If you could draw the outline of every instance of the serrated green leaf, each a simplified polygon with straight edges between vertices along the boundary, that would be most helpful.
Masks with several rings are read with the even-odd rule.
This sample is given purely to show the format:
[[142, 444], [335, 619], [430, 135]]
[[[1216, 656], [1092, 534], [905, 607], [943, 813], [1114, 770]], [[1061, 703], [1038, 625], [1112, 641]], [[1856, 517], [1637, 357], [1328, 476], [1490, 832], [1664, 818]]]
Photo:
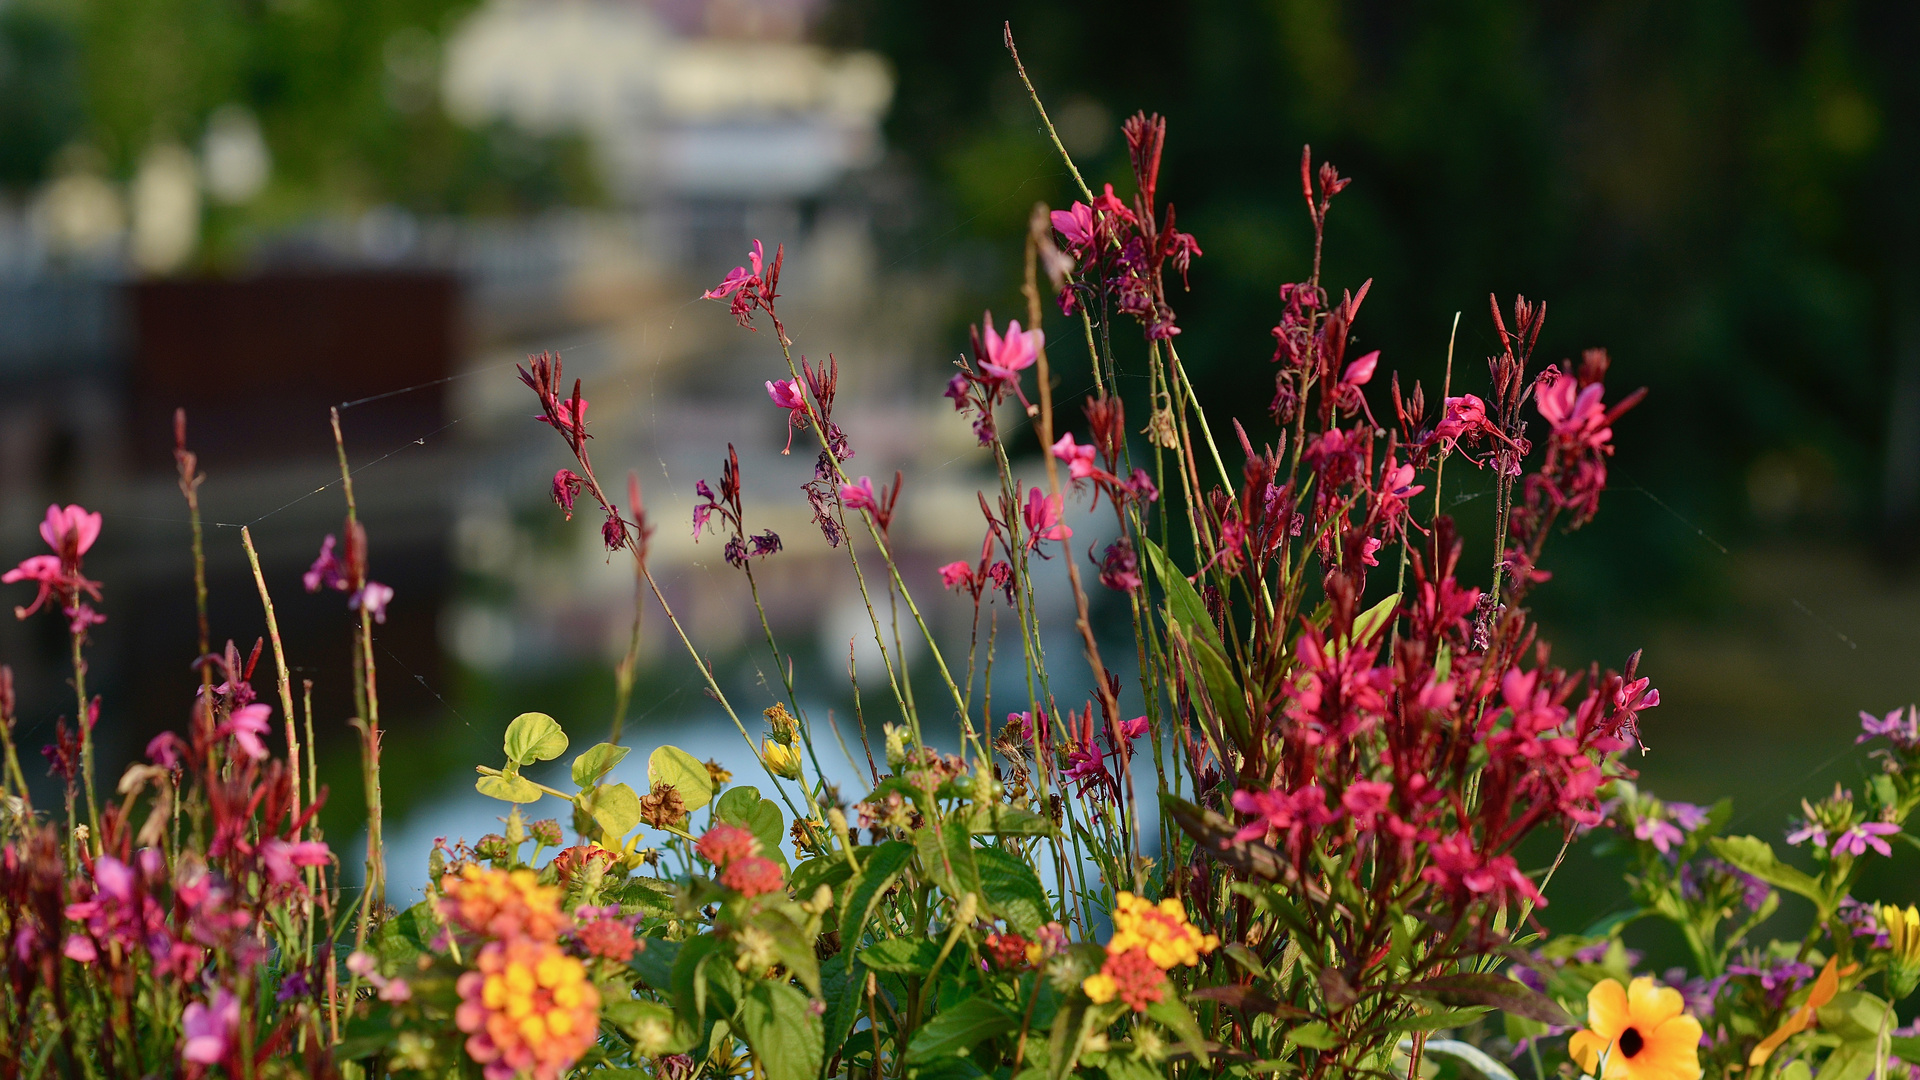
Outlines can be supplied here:
[[939, 1058], [963, 1055], [984, 1040], [1017, 1029], [1020, 1019], [990, 1000], [974, 996], [937, 1014], [914, 1034], [908, 1046], [907, 1060], [909, 1064], [924, 1064]]
[[615, 845], [641, 823], [641, 806], [639, 797], [629, 785], [622, 784], [596, 786], [581, 793], [576, 800], [592, 817], [610, 842]]
[[495, 799], [516, 803], [530, 803], [538, 801], [542, 795], [541, 790], [532, 783], [516, 775], [490, 775], [478, 777], [475, 787], [479, 793]]
[[940, 943], [929, 939], [889, 938], [858, 952], [860, 962], [872, 970], [906, 975], [924, 975], [930, 972], [940, 952]]
[[816, 1080], [823, 1064], [823, 1039], [822, 1020], [809, 1008], [809, 999], [797, 989], [783, 983], [757, 981], [747, 991], [740, 1004], [736, 1025], [758, 1062], [763, 1080]]
[[629, 754], [629, 748], [604, 742], [595, 745], [575, 758], [571, 767], [571, 778], [576, 785], [584, 788], [597, 783]]
[[524, 766], [558, 757], [567, 749], [568, 739], [561, 727], [550, 715], [536, 712], [527, 712], [515, 717], [507, 727], [503, 741], [504, 751], [509, 760], [520, 766]]
[[1004, 919], [1011, 927], [1022, 935], [1031, 936], [1037, 928], [1051, 920], [1052, 913], [1046, 892], [1031, 866], [1015, 855], [996, 846], [972, 849], [980, 880], [982, 896], [990, 910]]
[[1716, 855], [1740, 869], [1770, 884], [1810, 899], [1819, 904], [1825, 904], [1825, 893], [1817, 879], [1779, 860], [1771, 845], [1756, 836], [1716, 837], [1709, 841]]
[[1187, 1006], [1176, 998], [1164, 997], [1160, 1000], [1151, 1002], [1147, 1011], [1148, 1017], [1169, 1030], [1184, 1044], [1203, 1068], [1210, 1067], [1208, 1045], [1196, 1020]]
[[713, 798], [713, 786], [711, 776], [704, 763], [685, 751], [669, 745], [662, 745], [649, 756], [649, 784], [667, 783], [679, 793], [687, 810], [692, 811], [707, 805]]
[[842, 949], [857, 950], [867, 925], [885, 893], [909, 864], [914, 852], [913, 846], [904, 842], [889, 840], [875, 847], [860, 849], [861, 870], [850, 879], [842, 899], [840, 928]]

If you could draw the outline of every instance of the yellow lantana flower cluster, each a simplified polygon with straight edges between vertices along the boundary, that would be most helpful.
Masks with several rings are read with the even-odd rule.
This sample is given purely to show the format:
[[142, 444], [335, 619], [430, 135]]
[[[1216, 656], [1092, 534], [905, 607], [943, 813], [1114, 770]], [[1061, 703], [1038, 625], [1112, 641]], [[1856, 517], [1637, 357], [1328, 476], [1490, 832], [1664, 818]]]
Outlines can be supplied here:
[[449, 921], [464, 929], [504, 940], [523, 936], [551, 941], [570, 923], [560, 906], [560, 889], [538, 884], [534, 871], [523, 869], [506, 872], [468, 863], [458, 875], [449, 874], [442, 879], [443, 909]]
[[1118, 893], [1113, 915], [1115, 931], [1106, 947], [1107, 955], [1100, 971], [1083, 980], [1082, 988], [1092, 1002], [1102, 1005], [1118, 998], [1137, 1011], [1144, 1011], [1150, 1003], [1162, 1000], [1166, 988], [1165, 971], [1178, 965], [1196, 966], [1201, 956], [1213, 951], [1221, 944], [1216, 936], [1202, 933], [1188, 921], [1187, 913], [1177, 899], [1167, 898], [1157, 904], [1125, 891]]
[[1221, 944], [1216, 936], [1202, 933], [1188, 921], [1188, 916], [1179, 900], [1172, 898], [1163, 899], [1157, 904], [1122, 890], [1117, 896], [1113, 915], [1114, 933], [1107, 946], [1110, 954], [1142, 947], [1156, 966], [1164, 970], [1179, 965], [1196, 966], [1201, 956], [1210, 953]]
[[470, 1035], [465, 1048], [489, 1080], [505, 1080], [528, 1073], [538, 1080], [554, 1080], [589, 1049], [597, 1036], [600, 997], [580, 960], [566, 954], [556, 942], [525, 939], [490, 943], [480, 952], [475, 970], [463, 974], [456, 985], [462, 1000], [456, 1011], [456, 1026]]

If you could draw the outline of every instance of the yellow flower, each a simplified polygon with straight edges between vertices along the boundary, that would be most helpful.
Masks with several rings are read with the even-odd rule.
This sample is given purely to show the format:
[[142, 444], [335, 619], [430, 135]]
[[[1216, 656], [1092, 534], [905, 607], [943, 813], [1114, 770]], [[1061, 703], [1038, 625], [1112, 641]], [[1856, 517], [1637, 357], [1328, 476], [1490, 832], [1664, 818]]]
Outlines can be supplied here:
[[1629, 988], [1623, 988], [1617, 980], [1607, 979], [1595, 985], [1589, 993], [1588, 1029], [1573, 1034], [1568, 1051], [1585, 1073], [1594, 1074], [1602, 1054], [1606, 1055], [1605, 1073], [1599, 1080], [1699, 1080], [1703, 1072], [1697, 1058], [1702, 1029], [1698, 1020], [1684, 1014], [1684, 1001], [1678, 990], [1657, 986], [1651, 977], [1634, 978]]
[[797, 752], [790, 747], [770, 740], [764, 740], [762, 746], [762, 758], [768, 771], [774, 775], [792, 780], [800, 779], [800, 762]]
[[1103, 972], [1089, 976], [1083, 980], [1082, 988], [1089, 1000], [1096, 1004], [1105, 1004], [1113, 1000], [1117, 992], [1117, 984], [1113, 977]]
[[1124, 891], [1117, 894], [1114, 914], [1114, 933], [1106, 948], [1111, 955], [1142, 947], [1154, 964], [1164, 970], [1182, 964], [1189, 966], [1198, 964], [1200, 956], [1214, 950], [1220, 943], [1216, 936], [1202, 933], [1188, 922], [1187, 914], [1177, 899], [1167, 898], [1157, 904]]
[[1858, 970], [1858, 964], [1849, 964], [1845, 969], [1837, 968], [1837, 957], [1829, 959], [1816, 979], [1806, 1002], [1789, 1015], [1780, 1027], [1759, 1044], [1749, 1055], [1749, 1067], [1757, 1068], [1765, 1063], [1774, 1051], [1790, 1037], [1806, 1029], [1812, 1022], [1818, 1009], [1830, 1002], [1839, 990], [1839, 979]]
[[1895, 1001], [1909, 996], [1920, 983], [1920, 909], [1910, 905], [1904, 911], [1893, 904], [1879, 908], [1879, 921], [1888, 936], [1890, 989]]

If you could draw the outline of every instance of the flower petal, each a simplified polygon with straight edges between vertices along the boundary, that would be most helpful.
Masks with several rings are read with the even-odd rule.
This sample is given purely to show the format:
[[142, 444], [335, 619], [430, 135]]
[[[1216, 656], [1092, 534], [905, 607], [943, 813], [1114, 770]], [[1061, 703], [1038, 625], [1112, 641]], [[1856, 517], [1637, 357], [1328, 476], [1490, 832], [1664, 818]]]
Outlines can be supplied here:
[[1659, 987], [1650, 976], [1643, 976], [1633, 980], [1628, 992], [1628, 1007], [1632, 1024], [1645, 1033], [1678, 1016], [1684, 1011], [1684, 1000], [1678, 991], [1670, 987]]
[[1627, 992], [1617, 980], [1605, 979], [1593, 986], [1588, 995], [1589, 1012], [1588, 1019], [1588, 1028], [1607, 1043], [1611, 1043], [1630, 1025], [1629, 1000]]
[[1659, 1070], [1673, 1080], [1699, 1080], [1703, 1072], [1698, 1060], [1698, 1049], [1702, 1033], [1701, 1024], [1693, 1017], [1681, 1015], [1669, 1019], [1645, 1035], [1646, 1045], [1634, 1062], [1637, 1069], [1644, 1064]]
[[1597, 1065], [1598, 1055], [1611, 1044], [1609, 1040], [1589, 1030], [1582, 1030], [1573, 1034], [1569, 1040], [1568, 1053], [1584, 1073], [1591, 1075]]

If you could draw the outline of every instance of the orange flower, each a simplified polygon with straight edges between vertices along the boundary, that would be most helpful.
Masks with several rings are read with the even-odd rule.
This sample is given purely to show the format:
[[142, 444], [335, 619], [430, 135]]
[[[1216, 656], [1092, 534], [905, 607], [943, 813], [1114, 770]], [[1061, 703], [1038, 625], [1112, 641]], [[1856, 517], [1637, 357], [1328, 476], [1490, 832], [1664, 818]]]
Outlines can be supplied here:
[[449, 920], [464, 929], [502, 939], [524, 936], [552, 942], [571, 921], [560, 909], [560, 890], [539, 884], [531, 870], [500, 871], [467, 864], [458, 875], [449, 874], [441, 880], [441, 888], [446, 898], [441, 906]]
[[1804, 1030], [1811, 1024], [1818, 1009], [1830, 1002], [1839, 990], [1839, 979], [1856, 971], [1859, 964], [1851, 964], [1843, 969], [1837, 968], [1837, 958], [1830, 958], [1813, 984], [1807, 1001], [1788, 1016], [1781, 1026], [1754, 1048], [1749, 1057], [1749, 1067], [1757, 1068], [1765, 1063], [1774, 1051], [1790, 1037]]
[[1101, 971], [1085, 979], [1081, 987], [1094, 1004], [1104, 1004], [1118, 997], [1136, 1012], [1145, 1012], [1150, 1004], [1163, 999], [1167, 982], [1164, 971], [1148, 954], [1143, 947], [1108, 954]]
[[1697, 1058], [1702, 1029], [1698, 1020], [1684, 1014], [1684, 1000], [1677, 990], [1657, 986], [1650, 977], [1639, 977], [1626, 989], [1616, 980], [1606, 979], [1595, 985], [1589, 993], [1588, 1029], [1575, 1033], [1569, 1043], [1570, 1056], [1590, 1075], [1597, 1069], [1603, 1052], [1606, 1058], [1603, 1080], [1699, 1080], [1703, 1072]]
[[456, 984], [462, 1000], [456, 1011], [456, 1025], [469, 1035], [465, 1046], [470, 1057], [481, 1066], [486, 1080], [507, 1080], [529, 1074], [537, 1080], [554, 1080], [593, 1046], [598, 1033], [600, 997], [595, 987], [586, 977], [584, 965], [551, 941], [519, 940], [489, 943], [476, 958], [476, 970], [463, 973]]
[[1167, 898], [1157, 904], [1122, 890], [1117, 895], [1113, 915], [1114, 933], [1107, 946], [1110, 955], [1142, 948], [1155, 965], [1164, 970], [1179, 965], [1197, 965], [1200, 956], [1211, 952], [1221, 944], [1216, 936], [1202, 933], [1188, 922], [1188, 915], [1177, 899]]

